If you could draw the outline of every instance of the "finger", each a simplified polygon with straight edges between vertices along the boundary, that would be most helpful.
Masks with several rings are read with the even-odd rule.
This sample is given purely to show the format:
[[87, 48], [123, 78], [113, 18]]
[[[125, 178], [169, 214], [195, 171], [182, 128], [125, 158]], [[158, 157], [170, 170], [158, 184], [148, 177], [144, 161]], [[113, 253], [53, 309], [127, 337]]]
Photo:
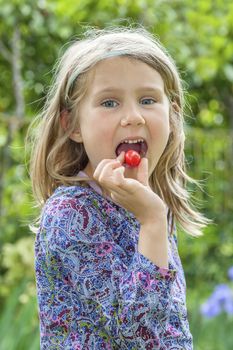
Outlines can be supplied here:
[[119, 193], [124, 193], [124, 191], [122, 191], [122, 184], [124, 181], [124, 173], [125, 169], [124, 166], [121, 166], [120, 162], [115, 163], [115, 165], [113, 162], [106, 164], [102, 170], [97, 181], [98, 182], [106, 189], [111, 191], [115, 191]]
[[120, 204], [119, 202], [120, 202], [118, 199], [119, 196], [113, 189], [110, 194], [110, 196], [115, 203]]
[[125, 151], [123, 151], [120, 153], [121, 154], [117, 156], [119, 157], [115, 158], [120, 161], [122, 165], [124, 163], [125, 157]]
[[133, 194], [135, 191], [135, 185], [137, 185], [137, 180], [129, 178], [125, 178], [124, 173], [126, 170], [127, 169], [123, 166], [120, 167], [114, 170], [113, 187], [112, 186], [113, 190], [115, 188], [117, 192], [124, 194]]
[[106, 166], [110, 164], [112, 168], [116, 167], [121, 166], [120, 161], [116, 159], [103, 159], [97, 166], [93, 174], [93, 178], [98, 181], [100, 177], [101, 174]]
[[99, 181], [108, 180], [112, 181], [112, 178], [113, 180], [115, 176], [114, 173], [117, 169], [122, 168], [124, 168], [123, 167], [119, 161], [115, 160], [114, 161], [114, 162], [109, 163], [104, 166], [101, 173], [100, 172]]
[[102, 170], [97, 181], [106, 189], [109, 190], [116, 189], [120, 187], [122, 181], [123, 175], [122, 178], [118, 177], [114, 172], [118, 169], [116, 168], [124, 168], [119, 164], [121, 163], [117, 163], [115, 164], [107, 164]]
[[125, 153], [123, 150], [118, 157], [115, 159], [105, 159], [100, 162], [96, 168], [94, 173], [93, 176], [96, 180], [98, 180], [105, 166], [110, 163], [115, 164], [114, 167], [116, 166], [117, 168], [118, 164], [123, 164], [124, 162], [125, 157]]
[[112, 188], [113, 185], [115, 189], [118, 186], [120, 186], [124, 178], [123, 174], [125, 169], [124, 168], [120, 163], [118, 160], [114, 165], [114, 163], [105, 165], [99, 177], [99, 182], [103, 185], [109, 187], [107, 188]]
[[148, 186], [148, 159], [146, 158], [142, 158], [140, 163], [138, 167], [137, 176], [138, 181], [143, 184], [143, 185]]
[[120, 166], [120, 167], [114, 169], [113, 176], [113, 181], [117, 186], [121, 186], [125, 179], [124, 176], [125, 168], [124, 166]]

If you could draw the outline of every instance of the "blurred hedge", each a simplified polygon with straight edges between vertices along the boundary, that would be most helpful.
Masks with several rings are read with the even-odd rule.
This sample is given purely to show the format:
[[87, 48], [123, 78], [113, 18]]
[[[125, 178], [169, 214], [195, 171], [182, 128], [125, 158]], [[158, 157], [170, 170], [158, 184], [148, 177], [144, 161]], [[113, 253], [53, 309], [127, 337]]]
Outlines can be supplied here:
[[232, 203], [233, 113], [232, 83], [233, 79], [233, 1], [192, 0], [176, 1], [158, 0], [100, 0], [71, 1], [59, 0], [36, 1], [30, 0], [16, 0], [8, 1], [0, 0], [0, 69], [1, 73], [0, 96], [0, 327], [1, 349], [13, 350], [38, 349], [38, 322], [33, 264], [33, 235], [29, 232], [28, 224], [36, 214], [33, 202], [24, 156], [24, 139], [28, 124], [41, 107], [52, 75], [52, 68], [58, 54], [64, 50], [64, 44], [75, 39], [83, 30], [83, 24], [99, 28], [121, 24], [134, 26], [134, 22], [144, 25], [150, 31], [157, 35], [176, 61], [187, 91], [187, 100], [190, 106], [187, 111], [186, 148], [187, 165], [189, 174], [195, 178], [203, 180], [204, 193], [197, 188], [190, 188], [194, 192], [194, 203], [203, 200], [201, 209], [210, 218], [214, 219], [215, 223], [207, 228], [203, 237], [194, 239], [179, 231], [179, 248], [186, 275], [188, 291], [188, 304], [191, 315], [191, 325], [194, 335], [197, 350], [219, 350], [233, 348], [233, 341], [231, 336], [224, 337], [224, 332], [232, 328], [232, 321], [221, 316], [215, 321], [209, 323], [201, 319], [198, 310], [200, 303], [211, 291], [215, 283], [226, 282], [226, 271], [232, 263], [233, 250], [232, 235], [233, 228], [232, 211]]
[[[24, 137], [28, 123], [23, 124], [13, 132], [11, 145], [7, 145], [9, 126], [9, 119], [2, 119], [1, 128], [1, 149], [0, 158], [5, 164], [5, 171], [2, 178], [3, 184], [1, 202], [2, 213], [0, 225], [0, 236], [1, 258], [0, 270], [1, 274], [0, 281], [0, 337], [5, 345], [2, 349], [23, 349], [27, 348], [38, 349], [38, 320], [36, 298], [36, 290], [34, 272], [34, 234], [29, 232], [28, 224], [36, 214], [36, 210], [33, 205], [29, 180], [24, 161]], [[198, 206], [202, 200], [201, 210], [209, 217], [214, 219], [215, 223], [207, 228], [203, 237], [193, 239], [182, 232], [178, 235], [180, 252], [186, 274], [189, 304], [192, 308], [191, 322], [195, 322], [194, 331], [195, 333], [198, 325], [203, 325], [197, 308], [204, 299], [211, 291], [215, 283], [221, 283], [227, 280], [226, 272], [228, 267], [232, 264], [233, 247], [232, 238], [233, 223], [231, 218], [232, 212], [232, 153], [232, 136], [230, 132], [225, 130], [214, 130], [208, 131], [197, 128], [188, 127], [186, 131], [186, 153], [188, 173], [195, 178], [203, 180], [204, 193], [198, 188], [189, 188], [193, 193], [193, 201], [197, 200]], [[20, 329], [17, 340], [13, 335]], [[3, 157], [10, 157], [7, 161]], [[6, 163], [10, 167], [6, 169]], [[9, 326], [10, 332], [6, 331]], [[204, 330], [199, 329], [199, 333]]]

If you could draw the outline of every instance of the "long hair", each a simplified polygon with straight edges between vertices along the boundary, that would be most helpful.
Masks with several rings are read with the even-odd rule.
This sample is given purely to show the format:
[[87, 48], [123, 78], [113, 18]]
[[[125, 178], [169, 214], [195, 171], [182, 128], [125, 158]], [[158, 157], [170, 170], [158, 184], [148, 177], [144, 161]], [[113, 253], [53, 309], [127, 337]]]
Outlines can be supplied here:
[[[159, 72], [163, 79], [165, 88], [165, 92], [170, 102], [170, 113], [169, 117], [170, 129], [170, 135], [166, 147], [149, 179], [150, 188], [161, 197], [168, 207], [173, 229], [176, 220], [188, 234], [195, 236], [201, 235], [204, 227], [211, 222], [192, 205], [190, 194], [187, 188], [188, 181], [200, 187], [199, 181], [192, 178], [186, 173], [184, 149], [185, 140], [184, 127], [184, 88], [174, 61], [164, 47], [160, 44], [159, 40], [143, 28], [134, 28], [114, 27], [100, 30], [89, 28], [85, 31], [82, 38], [71, 43], [69, 47], [55, 65], [54, 77], [42, 111], [32, 123], [28, 132], [28, 138], [32, 145], [30, 168], [33, 192], [39, 206], [43, 206], [46, 201], [58, 186], [80, 184], [89, 180], [88, 178], [81, 178], [76, 175], [79, 171], [84, 169], [89, 161], [83, 144], [72, 141], [69, 136], [77, 126], [79, 118], [79, 105], [88, 87], [89, 72], [100, 61], [110, 57], [125, 56], [140, 60]], [[68, 126], [66, 130], [61, 127], [60, 118], [63, 111], [68, 111], [69, 119]], [[173, 108], [175, 104], [177, 108]]]

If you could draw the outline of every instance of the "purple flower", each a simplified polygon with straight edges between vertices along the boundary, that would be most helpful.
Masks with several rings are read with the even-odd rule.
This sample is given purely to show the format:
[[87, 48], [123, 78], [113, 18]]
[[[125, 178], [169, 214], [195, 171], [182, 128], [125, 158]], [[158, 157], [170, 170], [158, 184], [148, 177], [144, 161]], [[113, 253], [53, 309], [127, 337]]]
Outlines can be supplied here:
[[214, 303], [213, 300], [209, 299], [204, 303], [202, 304], [200, 310], [202, 315], [207, 318], [211, 318], [216, 316], [221, 312], [221, 308], [219, 303]]
[[215, 287], [214, 291], [207, 301], [201, 305], [200, 312], [207, 318], [211, 318], [216, 316], [223, 311], [225, 311], [229, 314], [233, 314], [233, 294], [229, 286], [225, 284], [220, 284]]
[[230, 280], [233, 280], [233, 266], [229, 268], [228, 272], [228, 276]]
[[212, 295], [211, 298], [213, 298], [216, 302], [223, 303], [227, 300], [232, 298], [232, 292], [229, 286], [225, 284], [221, 284], [216, 286]]
[[228, 315], [233, 315], [233, 298], [226, 300], [224, 304], [224, 310], [226, 311]]
[[[233, 316], [233, 291], [231, 287], [226, 284], [220, 284], [215, 287], [215, 288], [213, 292], [209, 298], [201, 305], [200, 310], [201, 314], [205, 317], [207, 318], [211, 318], [218, 315], [218, 314], [222, 312], [226, 312], [228, 315]], [[231, 281], [233, 281], [233, 266], [231, 266], [228, 270], [228, 276]]]

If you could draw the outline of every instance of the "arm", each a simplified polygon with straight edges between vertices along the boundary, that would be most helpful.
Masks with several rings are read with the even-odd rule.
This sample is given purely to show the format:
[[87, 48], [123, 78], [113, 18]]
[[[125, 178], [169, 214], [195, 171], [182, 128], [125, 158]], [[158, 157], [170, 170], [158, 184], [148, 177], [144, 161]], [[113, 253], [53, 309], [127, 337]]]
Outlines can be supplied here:
[[[76, 322], [77, 338], [82, 335], [81, 329], [83, 322], [78, 309], [75, 311], [74, 300], [83, 306], [83, 310], [90, 310], [90, 314], [84, 314], [83, 318], [92, 322], [92, 337], [94, 343], [99, 336], [100, 329], [111, 344], [115, 343], [122, 349], [146, 349], [146, 344], [156, 345], [159, 340], [170, 311], [171, 301], [171, 289], [176, 273], [171, 264], [168, 269], [158, 267], [148, 258], [136, 249], [130, 264], [127, 264], [127, 253], [112, 240], [114, 232], [107, 232], [106, 228], [96, 217], [96, 212], [79, 201], [78, 205], [59, 203], [59, 213], [51, 207], [51, 215], [45, 215], [41, 230], [45, 235], [41, 237], [37, 248], [43, 253], [45, 258], [44, 262], [47, 266], [47, 288], [44, 282], [39, 293], [41, 301], [41, 310], [43, 314], [43, 333], [50, 335], [44, 341], [49, 342], [59, 337], [61, 343], [61, 333], [63, 336], [61, 344], [67, 345], [71, 343], [71, 337], [68, 333], [65, 341], [64, 332], [60, 333], [62, 328], [71, 329], [75, 327], [69, 322]], [[63, 314], [60, 329], [49, 317], [49, 311], [56, 314], [56, 308], [60, 311], [59, 315], [68, 308], [69, 312]], [[54, 293], [56, 297], [47, 299], [42, 297], [43, 293], [47, 295]], [[65, 318], [73, 314], [76, 320], [70, 321]], [[67, 299], [63, 303], [58, 302], [65, 294]], [[79, 338], [79, 344], [84, 344], [83, 339]], [[46, 307], [48, 311], [47, 316], [43, 311]], [[93, 325], [97, 326], [93, 333]], [[50, 265], [53, 260], [55, 265]]]
[[143, 158], [141, 161], [137, 171], [137, 180], [126, 178], [124, 176], [125, 169], [123, 165], [124, 159], [124, 153], [123, 151], [117, 159], [118, 160], [106, 159], [101, 161], [98, 165], [93, 176], [97, 181], [107, 188], [113, 200], [129, 211], [134, 214], [135, 218], [140, 222], [141, 226], [139, 238], [139, 251], [160, 267], [168, 267], [168, 253], [167, 230], [167, 222], [166, 207], [163, 201], [149, 186], [148, 162], [147, 158]]
[[139, 236], [138, 251], [149, 259], [155, 264], [162, 267], [168, 268], [168, 240], [166, 232], [167, 232], [167, 220], [166, 215], [161, 215], [159, 220], [141, 226]]

